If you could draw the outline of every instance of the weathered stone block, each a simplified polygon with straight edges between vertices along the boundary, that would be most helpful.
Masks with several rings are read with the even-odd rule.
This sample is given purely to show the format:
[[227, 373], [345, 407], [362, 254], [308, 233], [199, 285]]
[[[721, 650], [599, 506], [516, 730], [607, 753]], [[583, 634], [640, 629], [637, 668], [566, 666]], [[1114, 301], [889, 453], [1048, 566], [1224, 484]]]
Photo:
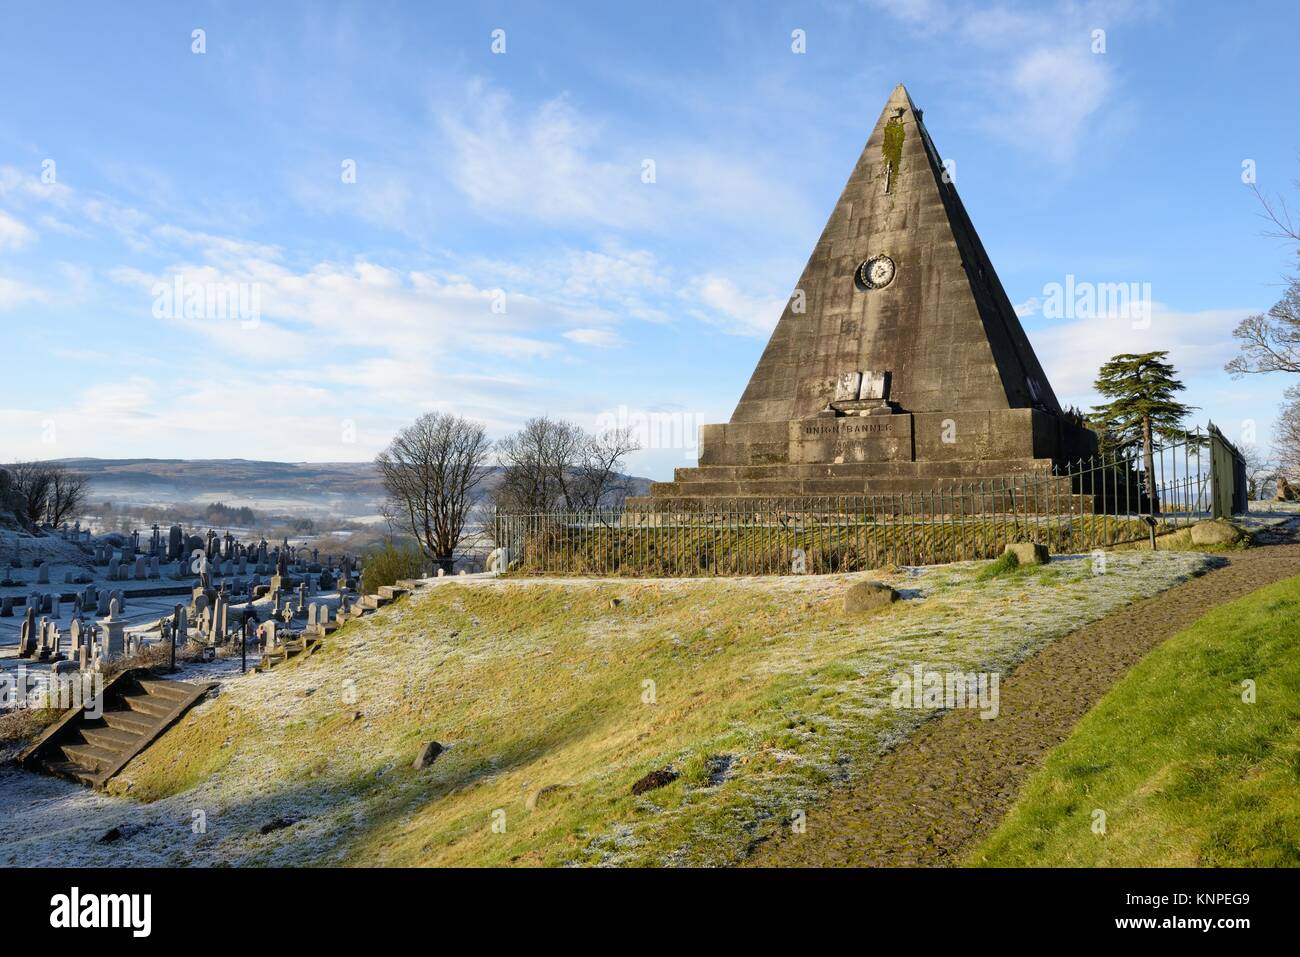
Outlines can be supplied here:
[[438, 741], [430, 741], [423, 745], [415, 760], [413, 765], [416, 770], [421, 770], [430, 766], [445, 749]]
[[864, 581], [853, 584], [846, 593], [844, 600], [844, 611], [849, 614], [855, 614], [885, 606], [897, 601], [900, 595], [889, 585], [872, 581]]
[[1193, 544], [1207, 546], [1231, 545], [1240, 542], [1245, 536], [1244, 532], [1226, 520], [1206, 520], [1193, 525], [1190, 531], [1190, 536]]
[[1039, 565], [1048, 563], [1050, 559], [1049, 550], [1045, 544], [1037, 543], [1009, 543], [1004, 550], [1004, 554], [1014, 554], [1021, 565]]

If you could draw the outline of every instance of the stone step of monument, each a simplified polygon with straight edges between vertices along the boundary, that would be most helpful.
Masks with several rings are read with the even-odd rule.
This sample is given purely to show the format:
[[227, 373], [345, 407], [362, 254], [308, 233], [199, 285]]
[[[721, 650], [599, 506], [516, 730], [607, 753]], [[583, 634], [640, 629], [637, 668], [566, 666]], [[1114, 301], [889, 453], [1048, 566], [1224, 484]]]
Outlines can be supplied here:
[[392, 599], [379, 594], [363, 595], [358, 604], [369, 610], [376, 610], [385, 606], [390, 603]]
[[869, 477], [733, 480], [652, 483], [649, 498], [652, 502], [662, 498], [702, 497], [715, 498], [749, 498], [926, 495], [954, 495], [960, 492], [977, 498], [1016, 494], [1053, 497], [1071, 495], [1071, 480], [1065, 476], [1042, 476], [1035, 479], [1029, 489], [1012, 486], [1010, 491], [1003, 492], [1006, 486], [992, 482], [951, 483], [927, 479], [884, 477]]
[[751, 465], [709, 465], [675, 468], [673, 482], [716, 481], [748, 481], [773, 479], [847, 478], [851, 477], [874, 478], [946, 479], [979, 481], [1015, 475], [1049, 475], [1053, 464], [1051, 459], [1020, 458], [988, 460], [977, 462], [962, 461], [944, 462], [856, 462], [809, 464]]
[[215, 683], [190, 683], [157, 679], [146, 669], [131, 669], [114, 677], [105, 686], [102, 694], [103, 714], [88, 715], [85, 707], [70, 709], [18, 756], [18, 763], [25, 768], [52, 774], [94, 787], [100, 787], [150, 744], [213, 687]]
[[391, 601], [404, 597], [410, 593], [409, 589], [404, 588], [396, 585], [385, 585], [379, 587], [378, 592], [380, 596]]
[[625, 507], [632, 512], [643, 510], [650, 513], [694, 512], [733, 509], [739, 513], [765, 510], [842, 512], [847, 515], [863, 515], [879, 518], [892, 515], [957, 515], [972, 516], [1001, 514], [1090, 515], [1096, 512], [1096, 501], [1093, 496], [1063, 492], [1028, 496], [1006, 493], [953, 497], [903, 493], [873, 496], [864, 507], [856, 504], [852, 498], [846, 498], [842, 510], [836, 507], [836, 496], [796, 494], [781, 495], [701, 494], [688, 484], [682, 495], [644, 496], [629, 498]]

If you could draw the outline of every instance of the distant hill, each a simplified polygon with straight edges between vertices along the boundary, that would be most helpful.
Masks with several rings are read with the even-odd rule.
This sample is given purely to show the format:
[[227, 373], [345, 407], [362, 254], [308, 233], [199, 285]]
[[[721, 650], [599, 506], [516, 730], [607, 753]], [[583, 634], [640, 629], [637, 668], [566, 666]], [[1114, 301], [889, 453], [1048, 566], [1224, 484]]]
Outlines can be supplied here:
[[[72, 458], [60, 461], [91, 479], [90, 502], [142, 506], [217, 502], [288, 514], [329, 514], [347, 517], [361, 517], [377, 515], [383, 496], [381, 482], [373, 463], [292, 463], [235, 459], [190, 460], [172, 459], [116, 459]], [[650, 480], [633, 477], [633, 494], [646, 494]], [[496, 468], [483, 485], [488, 492], [497, 484]]]

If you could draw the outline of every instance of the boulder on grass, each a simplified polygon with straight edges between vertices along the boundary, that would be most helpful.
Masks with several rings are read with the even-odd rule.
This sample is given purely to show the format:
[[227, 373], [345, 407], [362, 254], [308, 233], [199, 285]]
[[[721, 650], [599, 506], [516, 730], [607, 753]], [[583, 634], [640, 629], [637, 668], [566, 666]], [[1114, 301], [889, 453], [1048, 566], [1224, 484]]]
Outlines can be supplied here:
[[851, 614], [859, 613], [887, 605], [897, 601], [900, 595], [889, 585], [872, 581], [863, 581], [855, 584], [846, 592], [844, 602], [844, 612]]
[[1295, 489], [1285, 477], [1279, 476], [1277, 479], [1275, 501], [1296, 501], [1298, 497]]
[[1192, 526], [1190, 535], [1193, 545], [1229, 545], [1236, 544], [1244, 538], [1244, 532], [1226, 520], [1204, 520]]
[[529, 796], [525, 803], [528, 811], [532, 812], [553, 804], [568, 794], [573, 788], [572, 784], [551, 784], [543, 787]]
[[1010, 553], [1015, 555], [1020, 565], [1039, 565], [1049, 563], [1049, 551], [1046, 545], [1039, 543], [1009, 543], [1004, 550], [1004, 554]]
[[668, 785], [677, 779], [679, 774], [670, 767], [664, 767], [650, 772], [633, 784], [631, 791], [632, 795], [637, 796]]
[[444, 748], [441, 744], [435, 741], [430, 741], [422, 747], [414, 762], [414, 769], [421, 770], [430, 766], [442, 752]]

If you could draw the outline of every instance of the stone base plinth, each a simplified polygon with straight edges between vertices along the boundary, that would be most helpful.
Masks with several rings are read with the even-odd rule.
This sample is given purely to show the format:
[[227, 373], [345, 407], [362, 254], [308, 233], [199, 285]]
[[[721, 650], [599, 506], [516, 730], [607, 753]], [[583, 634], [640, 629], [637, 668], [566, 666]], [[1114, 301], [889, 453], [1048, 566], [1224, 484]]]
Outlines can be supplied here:
[[821, 416], [776, 423], [734, 423], [703, 426], [699, 467], [677, 469], [673, 481], [652, 483], [650, 495], [629, 501], [633, 507], [669, 501], [756, 497], [789, 499], [806, 496], [891, 495], [925, 492], [966, 482], [987, 482], [1027, 474], [1048, 475], [1054, 466], [1092, 455], [1096, 449], [1093, 433], [1050, 413], [1028, 408], [972, 412], [895, 413], [888, 415]]

